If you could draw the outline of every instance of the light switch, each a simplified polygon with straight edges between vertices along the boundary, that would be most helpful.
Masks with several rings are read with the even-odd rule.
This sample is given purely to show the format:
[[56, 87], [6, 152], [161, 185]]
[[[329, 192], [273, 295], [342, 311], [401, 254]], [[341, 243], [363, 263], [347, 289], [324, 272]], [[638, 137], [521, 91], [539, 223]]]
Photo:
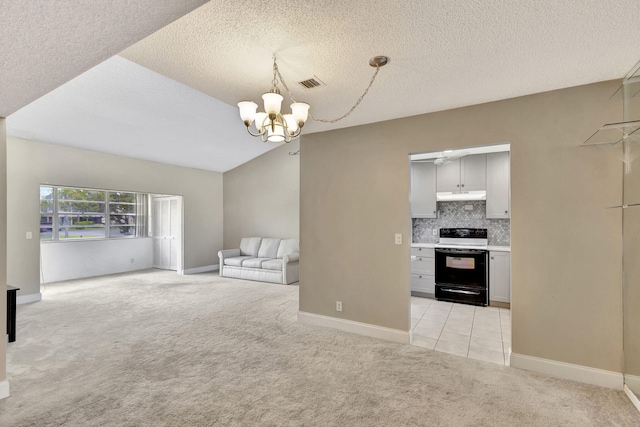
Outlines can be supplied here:
[[32, 232], [28, 231], [26, 233], [26, 239], [32, 239]]
[[402, 234], [395, 234], [395, 244], [400, 245], [402, 244]]
[[432, 231], [432, 234], [435, 236], [439, 235], [438, 234], [438, 229], [434, 228]]

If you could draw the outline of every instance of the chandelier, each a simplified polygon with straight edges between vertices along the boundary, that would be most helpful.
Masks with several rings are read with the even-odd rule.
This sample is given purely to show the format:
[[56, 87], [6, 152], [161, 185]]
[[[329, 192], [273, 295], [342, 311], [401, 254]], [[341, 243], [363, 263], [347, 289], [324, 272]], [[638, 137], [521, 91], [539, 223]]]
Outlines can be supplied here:
[[[309, 104], [302, 102], [296, 102], [279, 71], [275, 56], [274, 54], [272, 88], [262, 95], [264, 106], [264, 112], [257, 112], [258, 105], [251, 101], [242, 101], [237, 104], [239, 108], [240, 116], [246, 126], [248, 133], [255, 137], [260, 137], [263, 142], [283, 142], [288, 143], [300, 135], [302, 128], [308, 119], [329, 123], [334, 123], [350, 115], [360, 103], [371, 87], [380, 68], [388, 63], [389, 58], [385, 56], [377, 56], [369, 59], [369, 66], [377, 68], [367, 88], [350, 110], [339, 118], [330, 120], [314, 118], [309, 112]], [[293, 102], [290, 106], [292, 113], [282, 114], [281, 110], [283, 98], [278, 87], [278, 79], [282, 84]]]
[[[275, 56], [274, 55], [272, 89], [268, 92], [263, 94], [264, 108], [265, 112], [257, 112], [258, 105], [251, 101], [242, 101], [238, 103], [241, 117], [249, 133], [253, 136], [260, 137], [263, 142], [284, 142], [288, 143], [294, 138], [300, 135], [301, 130], [308, 118], [309, 104], [301, 102], [295, 102], [291, 104], [291, 114], [281, 114], [281, 105], [284, 98], [280, 93], [277, 82], [278, 69]], [[252, 132], [251, 127], [252, 122], [257, 132]]]

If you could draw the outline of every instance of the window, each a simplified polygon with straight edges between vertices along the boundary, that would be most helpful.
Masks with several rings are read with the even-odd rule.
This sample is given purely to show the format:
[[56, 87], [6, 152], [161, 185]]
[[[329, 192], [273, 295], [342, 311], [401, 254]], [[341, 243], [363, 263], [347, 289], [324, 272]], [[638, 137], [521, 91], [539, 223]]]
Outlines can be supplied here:
[[105, 202], [106, 192], [102, 191], [89, 190], [69, 188], [57, 188], [57, 212], [59, 231], [58, 236], [59, 240], [72, 239], [105, 238]]
[[118, 237], [135, 235], [136, 221], [136, 193], [113, 192], [109, 192], [109, 211], [110, 237]]
[[53, 227], [54, 205], [54, 201], [53, 197], [54, 189], [51, 187], [40, 187], [40, 240], [53, 240]]
[[110, 191], [65, 187], [40, 186], [40, 241], [56, 241], [114, 238], [128, 238], [144, 236], [144, 228], [146, 212], [146, 194], [116, 191]]

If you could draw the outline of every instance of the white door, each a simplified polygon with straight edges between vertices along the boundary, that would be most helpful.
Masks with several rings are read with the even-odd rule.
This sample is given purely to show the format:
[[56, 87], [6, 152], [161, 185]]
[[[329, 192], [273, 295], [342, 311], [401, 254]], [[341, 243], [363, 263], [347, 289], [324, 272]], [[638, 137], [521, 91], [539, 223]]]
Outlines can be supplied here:
[[179, 209], [179, 197], [155, 197], [152, 202], [153, 206], [152, 218], [153, 226], [154, 260], [153, 267], [163, 269], [174, 270], [178, 269], [179, 242], [181, 229]]

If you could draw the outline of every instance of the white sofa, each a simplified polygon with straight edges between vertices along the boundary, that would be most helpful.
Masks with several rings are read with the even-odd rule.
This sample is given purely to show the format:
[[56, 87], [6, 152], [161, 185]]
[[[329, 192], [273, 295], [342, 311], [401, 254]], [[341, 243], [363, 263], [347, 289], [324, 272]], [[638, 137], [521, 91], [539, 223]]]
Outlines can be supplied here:
[[275, 283], [288, 285], [299, 281], [299, 239], [291, 239], [250, 237], [241, 239], [240, 248], [222, 250], [218, 252], [219, 260], [219, 273], [221, 277], [227, 277]]

